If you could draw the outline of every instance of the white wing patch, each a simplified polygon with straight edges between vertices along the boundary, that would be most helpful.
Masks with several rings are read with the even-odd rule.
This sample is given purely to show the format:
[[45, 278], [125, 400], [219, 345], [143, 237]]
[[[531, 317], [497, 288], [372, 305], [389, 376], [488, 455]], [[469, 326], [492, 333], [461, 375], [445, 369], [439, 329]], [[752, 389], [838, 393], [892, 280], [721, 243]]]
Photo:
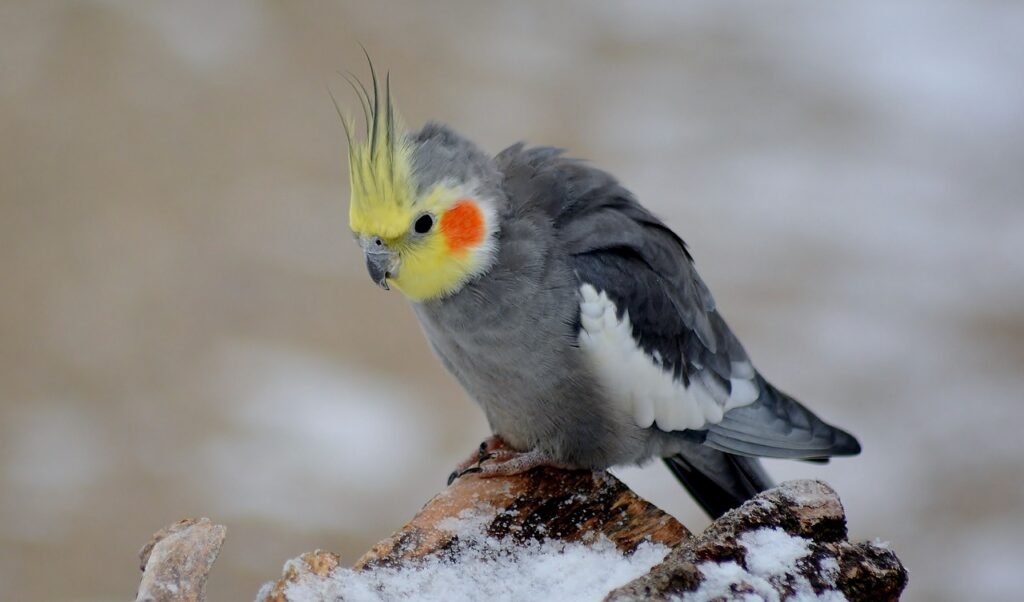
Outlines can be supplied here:
[[638, 427], [647, 428], [653, 425], [664, 431], [700, 429], [719, 422], [728, 410], [753, 403], [760, 393], [753, 379], [755, 373], [748, 361], [732, 363], [731, 394], [711, 378], [691, 378], [689, 388], [674, 379], [671, 367], [666, 367], [660, 354], [655, 351], [653, 357], [642, 350], [634, 339], [628, 312], [624, 312], [621, 321], [617, 316], [617, 308], [604, 291], [598, 292], [592, 285], [584, 284], [581, 288], [581, 330], [579, 334], [579, 344], [601, 383], [607, 390], [612, 400], [623, 405], [624, 409], [631, 414]]

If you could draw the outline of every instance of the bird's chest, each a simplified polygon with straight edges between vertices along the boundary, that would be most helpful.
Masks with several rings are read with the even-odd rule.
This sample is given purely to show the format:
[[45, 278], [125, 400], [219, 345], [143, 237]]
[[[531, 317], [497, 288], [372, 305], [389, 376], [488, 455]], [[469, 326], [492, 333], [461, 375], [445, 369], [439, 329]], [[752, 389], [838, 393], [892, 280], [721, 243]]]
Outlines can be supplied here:
[[564, 323], [514, 307], [506, 307], [499, 311], [479, 309], [472, 314], [458, 311], [418, 311], [424, 331], [434, 348], [449, 369], [477, 396], [493, 397], [501, 393], [506, 397], [512, 396], [507, 387], [514, 386], [520, 390], [532, 389], [537, 385], [569, 369], [568, 362], [559, 359], [572, 345], [573, 335]]
[[416, 310], [426, 335], [440, 359], [467, 391], [483, 408], [493, 428], [504, 435], [528, 444], [542, 437], [542, 432], [550, 429], [551, 407], [568, 397], [581, 396], [578, 390], [579, 351], [575, 346], [575, 332], [571, 325], [573, 318], [549, 307], [542, 309], [522, 303], [498, 302], [481, 304], [478, 299], [469, 307], [457, 304], [418, 305]]

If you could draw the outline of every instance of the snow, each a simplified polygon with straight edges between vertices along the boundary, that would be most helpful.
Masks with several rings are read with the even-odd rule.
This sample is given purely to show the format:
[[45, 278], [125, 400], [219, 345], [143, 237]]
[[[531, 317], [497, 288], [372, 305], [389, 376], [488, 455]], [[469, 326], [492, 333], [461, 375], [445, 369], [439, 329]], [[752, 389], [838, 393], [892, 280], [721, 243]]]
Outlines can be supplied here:
[[796, 561], [809, 553], [809, 540], [803, 538], [791, 536], [779, 528], [765, 528], [743, 534], [739, 540], [747, 549], [746, 563], [748, 568], [752, 573], [760, 575], [780, 575], [794, 569]]
[[435, 557], [418, 560], [402, 568], [381, 568], [359, 572], [346, 568], [338, 568], [325, 579], [306, 572], [300, 561], [288, 565], [298, 570], [300, 578], [285, 591], [289, 599], [295, 601], [341, 599], [353, 602], [392, 600], [444, 601], [451, 602], [486, 600], [601, 600], [612, 590], [646, 573], [667, 555], [669, 547], [644, 541], [632, 555], [624, 555], [603, 534], [587, 544], [552, 540], [517, 543], [487, 535], [486, 527], [493, 518], [495, 509], [481, 506], [463, 511], [456, 517], [446, 519], [437, 525], [456, 534], [458, 538], [451, 556]]
[[819, 571], [822, 577], [834, 582], [834, 580], [838, 578], [840, 569], [838, 559], [831, 557], [824, 557], [819, 562]]
[[[812, 601], [833, 602], [847, 600], [840, 592], [830, 589], [817, 594], [807, 579], [801, 576], [798, 562], [810, 553], [810, 540], [790, 535], [778, 527], [760, 529], [743, 534], [738, 541], [746, 550], [745, 569], [736, 562], [717, 563], [713, 562], [703, 562], [698, 567], [704, 578], [699, 589], [681, 598], [688, 602], [710, 601], [721, 597], [732, 600], [738, 595], [737, 584], [745, 584], [742, 600], [757, 601], [781, 601], [774, 583], [788, 583], [793, 590], [793, 595], [783, 599], [793, 602], [808, 602]], [[822, 576], [838, 576], [838, 564], [834, 558], [826, 558], [820, 564]]]
[[[659, 2], [631, 5], [523, 2], [457, 11], [410, 4], [395, 12], [376, 2], [346, 5], [342, 14], [281, 5], [179, 3], [146, 8], [130, 3], [4, 3], [2, 93], [13, 190], [0, 223], [9, 228], [2, 338], [6, 369], [0, 392], [0, 581], [13, 599], [58, 599], [57, 587], [74, 588], [75, 597], [111, 599], [125, 584], [102, 579], [89, 551], [102, 548], [126, 559], [138, 545], [137, 535], [186, 513], [205, 512], [269, 545], [227, 547], [211, 589], [276, 570], [285, 554], [321, 545], [354, 556], [408, 518], [487, 432], [483, 414], [444, 378], [399, 298], [373, 290], [345, 232], [343, 147], [323, 85], [338, 70], [364, 68], [354, 31], [391, 74], [410, 125], [431, 117], [449, 122], [493, 152], [516, 140], [556, 144], [609, 169], [688, 241], [723, 313], [765, 375], [821, 415], [860, 436], [865, 453], [824, 466], [769, 461], [774, 478], [824, 478], [841, 494], [854, 541], [885, 536], [912, 573], [905, 600], [1014, 599], [1021, 587], [1019, 542], [1024, 540], [1022, 309], [1024, 305], [1024, 85], [1024, 2], [798, 3]], [[666, 469], [622, 470], [635, 490], [697, 531], [708, 521]], [[57, 554], [86, 558], [79, 576], [60, 587], [33, 559]], [[371, 335], [347, 322], [389, 326]], [[398, 349], [401, 366], [374, 361]], [[365, 478], [378, 453], [386, 470]]]
[[442, 530], [458, 534], [468, 533], [483, 532], [489, 523], [495, 519], [496, 509], [488, 504], [481, 503], [471, 508], [462, 511], [454, 517], [447, 517], [437, 522], [437, 527]]
[[[438, 522], [438, 528], [457, 535], [452, 554], [414, 560], [400, 568], [382, 568], [360, 571], [339, 567], [324, 578], [311, 573], [300, 560], [292, 560], [285, 566], [300, 577], [285, 590], [290, 601], [337, 599], [358, 602], [389, 600], [443, 600], [457, 602], [464, 600], [602, 600], [608, 592], [646, 573], [665, 558], [670, 548], [645, 541], [632, 555], [624, 556], [603, 534], [587, 544], [551, 540], [514, 543], [488, 535], [487, 528], [498, 510], [484, 503]], [[834, 602], [847, 600], [841, 592], [833, 589], [816, 592], [800, 571], [814, 571], [833, 587], [839, 574], [839, 562], [833, 557], [820, 558], [817, 568], [810, 568], [811, 540], [786, 533], [779, 527], [765, 528], [743, 533], [737, 540], [746, 551], [744, 566], [736, 562], [704, 562], [697, 566], [704, 578], [700, 588], [677, 599], [689, 602], [711, 601], [721, 597], [753, 601]], [[777, 593], [780, 589], [794, 592], [783, 599]]]

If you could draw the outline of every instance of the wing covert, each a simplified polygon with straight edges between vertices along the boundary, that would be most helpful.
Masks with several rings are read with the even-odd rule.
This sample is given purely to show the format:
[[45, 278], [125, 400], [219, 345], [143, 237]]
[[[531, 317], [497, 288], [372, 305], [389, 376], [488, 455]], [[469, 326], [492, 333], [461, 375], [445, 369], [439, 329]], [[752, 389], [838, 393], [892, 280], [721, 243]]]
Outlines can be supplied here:
[[506, 176], [504, 188], [518, 211], [539, 211], [548, 216], [577, 276], [580, 289], [579, 342], [615, 397], [628, 407], [638, 426], [685, 432], [687, 438], [725, 452], [742, 455], [814, 459], [857, 453], [860, 444], [850, 434], [825, 423], [793, 399], [774, 388], [758, 374], [742, 346], [717, 311], [713, 297], [697, 273], [684, 242], [663, 223], [635, 201], [632, 194], [607, 173], [562, 156], [558, 149], [512, 146], [496, 158]]

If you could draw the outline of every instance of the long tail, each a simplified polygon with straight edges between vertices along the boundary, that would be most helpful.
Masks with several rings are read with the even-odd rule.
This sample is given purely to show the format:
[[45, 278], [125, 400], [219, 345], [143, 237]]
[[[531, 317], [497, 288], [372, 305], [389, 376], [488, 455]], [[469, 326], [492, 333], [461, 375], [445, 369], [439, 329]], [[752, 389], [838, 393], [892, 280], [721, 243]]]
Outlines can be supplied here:
[[700, 445], [693, 445], [691, 449], [663, 460], [673, 474], [713, 519], [738, 506], [758, 493], [775, 486], [757, 458], [733, 455]]

